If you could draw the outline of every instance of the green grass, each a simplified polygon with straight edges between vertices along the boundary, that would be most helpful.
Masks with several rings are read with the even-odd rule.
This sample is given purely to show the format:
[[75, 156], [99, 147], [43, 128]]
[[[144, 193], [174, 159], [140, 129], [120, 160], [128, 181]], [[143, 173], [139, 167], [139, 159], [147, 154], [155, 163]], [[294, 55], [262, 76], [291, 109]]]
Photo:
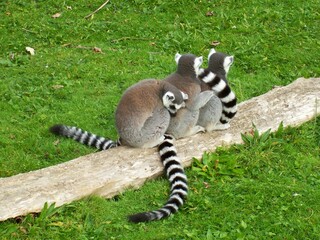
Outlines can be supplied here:
[[[129, 86], [142, 79], [153, 77], [161, 79], [175, 70], [174, 54], [190, 52], [206, 57], [213, 41], [221, 42], [215, 49], [235, 55], [235, 62], [230, 71], [229, 80], [240, 101], [265, 93], [277, 85], [286, 85], [300, 77], [320, 77], [319, 3], [314, 0], [306, 1], [234, 1], [111, 1], [89, 21], [83, 18], [101, 5], [103, 1], [15, 1], [5, 0], [0, 3], [0, 137], [0, 178], [57, 164], [96, 151], [69, 140], [55, 137], [48, 132], [48, 127], [55, 123], [73, 124], [114, 139], [118, 136], [114, 127], [114, 111], [123, 91]], [[111, 200], [92, 197], [57, 208], [48, 206], [39, 214], [0, 222], [0, 235], [2, 239], [235, 239], [320, 239], [319, 175], [320, 161], [320, 122], [319, 117], [295, 129], [291, 128], [261, 137], [254, 136], [243, 145], [236, 145], [228, 149], [219, 149], [214, 153], [205, 153], [203, 163], [195, 160], [193, 167], [187, 170], [191, 190], [186, 204], [179, 213], [163, 221], [136, 225], [126, 222], [127, 214], [158, 208], [167, 199], [168, 185], [166, 178], [150, 181], [138, 191], [129, 191]], [[24, 51], [27, 46], [35, 48], [35, 56], [30, 56]], [[62, 13], [61, 17], [55, 19], [50, 16], [58, 12]], [[101, 48], [102, 53], [93, 52], [93, 47]], [[206, 16], [206, 12], [213, 12], [213, 16]]]

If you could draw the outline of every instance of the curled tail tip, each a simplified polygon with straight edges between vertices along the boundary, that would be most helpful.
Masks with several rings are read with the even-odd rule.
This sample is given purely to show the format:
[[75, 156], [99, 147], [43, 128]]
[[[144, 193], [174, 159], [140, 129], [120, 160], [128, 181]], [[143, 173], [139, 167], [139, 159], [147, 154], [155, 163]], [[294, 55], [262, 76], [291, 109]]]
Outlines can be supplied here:
[[49, 129], [50, 132], [56, 135], [63, 135], [63, 133], [65, 126], [61, 124], [58, 124], [54, 125], [51, 127]]
[[131, 215], [128, 216], [128, 220], [133, 223], [148, 222], [156, 220], [160, 220], [169, 216], [171, 214], [170, 210], [168, 213], [168, 210], [164, 210], [164, 208], [158, 210], [157, 211], [143, 212]]
[[144, 212], [143, 213], [139, 213], [128, 216], [128, 221], [133, 223], [148, 222], [152, 220], [149, 215], [148, 213]]

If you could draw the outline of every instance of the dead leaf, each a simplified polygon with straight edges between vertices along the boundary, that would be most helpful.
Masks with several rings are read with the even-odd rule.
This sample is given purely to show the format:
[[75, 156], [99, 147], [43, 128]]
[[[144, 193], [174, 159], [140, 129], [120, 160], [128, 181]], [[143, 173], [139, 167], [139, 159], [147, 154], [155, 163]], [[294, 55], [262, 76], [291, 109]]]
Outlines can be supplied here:
[[57, 146], [60, 142], [59, 138], [58, 140], [54, 141], [53, 144], [55, 146]]
[[23, 217], [22, 216], [18, 216], [14, 218], [15, 222], [19, 224], [23, 221]]
[[215, 162], [214, 169], [217, 170], [218, 168], [219, 163], [219, 159], [216, 159]]
[[61, 13], [57, 13], [51, 16], [53, 18], [57, 18], [61, 17]]
[[70, 6], [65, 7], [68, 9], [66, 10], [72, 10], [72, 7]]
[[67, 47], [71, 46], [71, 43], [66, 43], [61, 46], [63, 47]]
[[[19, 227], [19, 229], [23, 234], [27, 234], [28, 232], [26, 228], [24, 227]], [[21, 219], [21, 221], [22, 221], [22, 220]]]
[[10, 53], [9, 58], [12, 62], [15, 58], [15, 54], [14, 53]]
[[218, 41], [213, 41], [209, 44], [212, 46], [217, 46], [221, 43]]
[[203, 182], [205, 188], [208, 189], [210, 186], [210, 184], [206, 182]]
[[48, 226], [53, 226], [60, 227], [64, 226], [64, 223], [60, 221], [56, 221], [58, 222], [53, 222], [48, 224]]
[[102, 53], [102, 52], [101, 48], [95, 47], [94, 46], [93, 51], [97, 53]]
[[52, 88], [56, 90], [59, 89], [64, 88], [64, 86], [62, 85], [53, 85]]
[[27, 53], [29, 53], [31, 55], [35, 55], [35, 50], [34, 49], [30, 47], [26, 47], [25, 49]]
[[213, 11], [208, 11], [205, 15], [208, 17], [213, 16], [215, 15]]

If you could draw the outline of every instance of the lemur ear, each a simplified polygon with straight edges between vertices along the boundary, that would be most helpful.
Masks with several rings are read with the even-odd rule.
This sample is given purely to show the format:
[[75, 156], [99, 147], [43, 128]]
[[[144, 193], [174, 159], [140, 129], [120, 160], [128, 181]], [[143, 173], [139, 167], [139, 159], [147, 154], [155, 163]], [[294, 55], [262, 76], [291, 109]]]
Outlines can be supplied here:
[[210, 59], [211, 55], [217, 52], [216, 51], [214, 48], [211, 48], [208, 55], [208, 59]]
[[184, 100], [188, 100], [188, 94], [184, 93], [185, 92], [180, 91], [182, 95], [183, 99]]
[[201, 56], [199, 57], [198, 57], [200, 65], [203, 63], [203, 57]]
[[181, 56], [181, 54], [177, 53], [176, 52], [175, 59], [175, 60], [178, 65], [179, 60]]
[[234, 60], [234, 56], [227, 56], [229, 57], [225, 57], [229, 60], [229, 65], [233, 64]]

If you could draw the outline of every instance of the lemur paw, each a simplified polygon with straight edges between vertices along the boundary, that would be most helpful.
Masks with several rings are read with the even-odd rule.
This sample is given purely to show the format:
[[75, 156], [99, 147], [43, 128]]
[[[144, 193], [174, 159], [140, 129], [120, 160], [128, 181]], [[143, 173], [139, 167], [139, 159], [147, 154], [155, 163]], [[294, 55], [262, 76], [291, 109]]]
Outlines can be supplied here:
[[214, 126], [213, 130], [225, 130], [229, 128], [230, 126], [230, 124], [229, 123], [221, 124], [223, 123], [218, 123]]
[[193, 131], [196, 133], [202, 132], [205, 132], [205, 128], [201, 126], [197, 125], [193, 128]]

